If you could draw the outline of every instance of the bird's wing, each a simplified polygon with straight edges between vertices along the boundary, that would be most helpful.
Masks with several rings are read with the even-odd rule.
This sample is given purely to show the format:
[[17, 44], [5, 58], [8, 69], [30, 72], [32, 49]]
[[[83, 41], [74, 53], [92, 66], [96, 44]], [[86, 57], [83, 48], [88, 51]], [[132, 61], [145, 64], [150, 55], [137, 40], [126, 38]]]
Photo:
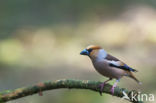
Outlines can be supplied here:
[[108, 54], [106, 58], [105, 58], [107, 62], [108, 62], [110, 66], [114, 67], [125, 70], [134, 72], [138, 71], [130, 67], [126, 64], [118, 59], [109, 54]]
[[108, 53], [105, 59], [112, 61], [112, 60], [114, 61], [118, 61], [120, 60], [115, 57], [109, 54]]

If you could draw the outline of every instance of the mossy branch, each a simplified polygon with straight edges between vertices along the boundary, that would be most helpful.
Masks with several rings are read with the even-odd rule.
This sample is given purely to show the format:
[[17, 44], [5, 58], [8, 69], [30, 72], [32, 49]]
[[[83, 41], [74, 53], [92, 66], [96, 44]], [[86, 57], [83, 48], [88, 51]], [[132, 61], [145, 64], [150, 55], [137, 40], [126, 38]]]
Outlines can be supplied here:
[[[2, 103], [16, 99], [31, 95], [45, 91], [50, 90], [62, 88], [75, 89], [87, 89], [92, 90], [98, 92], [99, 92], [99, 84], [103, 82], [92, 81], [88, 80], [77, 80], [67, 79], [63, 79], [61, 80], [51, 81], [37, 84], [33, 86], [24, 87], [13, 90], [8, 90], [1, 92], [0, 93], [0, 103]], [[123, 92], [124, 90], [126, 94], [130, 94], [128, 95], [131, 99], [131, 95], [130, 95], [132, 91], [128, 91], [127, 89], [116, 87], [114, 92], [114, 96], [121, 97], [123, 97]], [[111, 94], [110, 90], [112, 86], [110, 84], [106, 84], [104, 88], [103, 93], [106, 93], [111, 95]], [[144, 103], [141, 101], [132, 101], [130, 102], [137, 103]], [[135, 92], [137, 93], [136, 90]]]

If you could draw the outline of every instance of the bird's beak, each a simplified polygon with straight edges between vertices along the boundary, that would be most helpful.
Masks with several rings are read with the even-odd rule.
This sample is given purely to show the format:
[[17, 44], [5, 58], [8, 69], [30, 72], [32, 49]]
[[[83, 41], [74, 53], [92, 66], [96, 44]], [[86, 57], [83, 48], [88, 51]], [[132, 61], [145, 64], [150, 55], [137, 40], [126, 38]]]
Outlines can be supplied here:
[[86, 49], [85, 49], [81, 51], [80, 54], [81, 55], [89, 55], [89, 51]]

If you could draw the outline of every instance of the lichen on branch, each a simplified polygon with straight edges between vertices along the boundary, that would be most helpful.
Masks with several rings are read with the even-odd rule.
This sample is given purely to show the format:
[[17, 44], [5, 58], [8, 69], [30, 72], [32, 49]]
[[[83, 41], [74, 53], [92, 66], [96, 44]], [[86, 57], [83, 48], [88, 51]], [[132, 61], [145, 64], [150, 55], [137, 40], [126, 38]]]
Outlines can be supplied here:
[[[99, 92], [100, 89], [99, 86], [102, 82], [93, 81], [89, 80], [81, 80], [65, 79], [61, 79], [63, 80], [50, 81], [36, 84], [36, 85], [25, 87], [20, 88], [12, 90], [7, 90], [0, 92], [0, 103], [6, 102], [9, 101], [20, 98], [31, 95], [38, 93], [40, 93], [44, 91], [56, 89], [62, 88], [75, 89], [85, 89], [92, 90], [98, 92]], [[124, 96], [123, 94], [123, 90], [126, 94], [128, 94], [129, 98], [131, 98], [130, 92], [131, 93], [132, 91], [130, 91], [126, 90], [128, 89], [116, 87], [114, 91], [114, 95], [112, 96], [120, 97], [120, 98]], [[103, 93], [106, 93], [112, 95], [110, 90], [112, 86], [110, 84], [106, 84], [104, 88]], [[131, 101], [129, 102], [138, 103], [144, 103], [141, 101]], [[133, 92], [135, 91], [133, 90]], [[136, 90], [135, 92], [137, 92]]]

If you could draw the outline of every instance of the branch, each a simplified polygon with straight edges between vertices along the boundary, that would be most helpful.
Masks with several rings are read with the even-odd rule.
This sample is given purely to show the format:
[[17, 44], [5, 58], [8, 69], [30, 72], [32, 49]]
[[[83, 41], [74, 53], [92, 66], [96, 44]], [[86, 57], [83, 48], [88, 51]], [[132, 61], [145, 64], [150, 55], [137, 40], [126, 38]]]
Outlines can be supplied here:
[[[8, 90], [1, 92], [0, 93], [0, 103], [1, 103], [9, 101], [20, 98], [31, 95], [38, 93], [41, 93], [41, 91], [45, 91], [50, 90], [62, 88], [75, 89], [87, 89], [92, 90], [98, 92], [99, 92], [99, 84], [103, 82], [99, 82], [87, 80], [75, 80], [67, 79], [63, 79], [61, 80], [51, 81], [37, 84], [33, 86], [26, 87], [20, 88], [13, 90]], [[129, 95], [133, 92], [137, 93], [137, 91], [129, 91], [123, 88], [116, 87], [114, 92], [114, 96], [121, 97], [119, 98], [123, 97], [123, 91], [125, 91], [126, 95], [127, 93], [130, 99], [131, 97], [131, 95]], [[111, 94], [110, 90], [112, 86], [110, 84], [106, 84], [103, 91], [104, 93]], [[144, 103], [141, 101], [132, 101], [130, 102], [137, 103]]]

